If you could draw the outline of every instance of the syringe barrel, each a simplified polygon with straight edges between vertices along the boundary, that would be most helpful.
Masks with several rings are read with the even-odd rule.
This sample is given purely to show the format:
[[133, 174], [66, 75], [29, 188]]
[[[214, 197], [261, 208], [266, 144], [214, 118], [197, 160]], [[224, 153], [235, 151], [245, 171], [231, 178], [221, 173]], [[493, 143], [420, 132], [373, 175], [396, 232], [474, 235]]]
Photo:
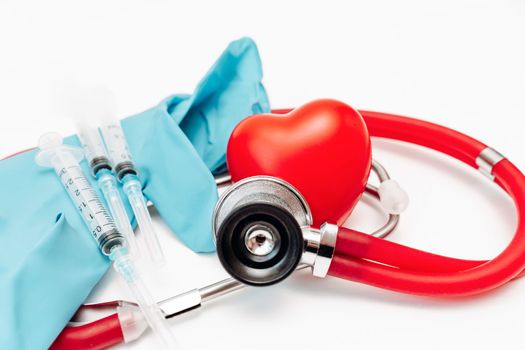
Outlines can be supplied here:
[[104, 169], [111, 170], [111, 165], [101, 136], [99, 132], [98, 128], [83, 123], [79, 123], [78, 128], [79, 131], [78, 136], [83, 148], [89, 165], [93, 175], [97, 174], [99, 170]]
[[126, 245], [126, 240], [117, 228], [113, 220], [97, 194], [84, 174], [78, 162], [70, 152], [59, 147], [55, 150], [54, 154], [51, 158], [51, 163], [56, 173], [60, 180], [90, 231], [91, 235], [95, 239], [101, 250], [105, 255], [109, 255], [114, 247]]
[[132, 226], [131, 226], [129, 218], [124, 207], [124, 205], [118, 189], [117, 181], [113, 173], [108, 170], [100, 170], [97, 175], [97, 182], [102, 192], [114, 221], [117, 227], [127, 240], [128, 246], [132, 254], [138, 256], [138, 249]]
[[103, 123], [101, 129], [111, 162], [113, 163], [115, 172], [119, 181], [127, 174], [137, 175], [137, 172], [133, 163], [133, 162], [125, 136], [119, 120], [110, 120]]

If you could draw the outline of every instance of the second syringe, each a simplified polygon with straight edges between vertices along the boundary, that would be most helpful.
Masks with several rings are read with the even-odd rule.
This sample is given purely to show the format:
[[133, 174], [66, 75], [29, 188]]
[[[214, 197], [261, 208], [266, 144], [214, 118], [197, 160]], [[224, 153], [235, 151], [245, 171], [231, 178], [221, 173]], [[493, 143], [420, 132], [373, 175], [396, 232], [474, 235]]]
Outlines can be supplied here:
[[138, 172], [133, 162], [124, 132], [118, 120], [110, 119], [102, 122], [101, 130], [106, 147], [111, 161], [114, 166], [117, 178], [123, 185], [123, 189], [128, 199], [138, 224], [140, 231], [144, 238], [149, 255], [154, 263], [161, 265], [165, 262], [165, 258], [152, 222], [147, 206], [147, 202], [143, 194]]
[[84, 151], [86, 158], [91, 170], [91, 174], [97, 179], [97, 183], [101, 191], [118, 228], [119, 228], [127, 240], [131, 252], [133, 256], [137, 257], [139, 252], [135, 236], [118, 189], [118, 184], [108, 157], [101, 137], [98, 128], [88, 125], [85, 121], [77, 120], [78, 135]]
[[[139, 246], [135, 237], [121, 197], [118, 190], [118, 182], [122, 183], [124, 193], [128, 200], [136, 220], [150, 259], [157, 266], [164, 264], [165, 259], [147, 207], [147, 202], [143, 194], [139, 174], [135, 166], [122, 128], [119, 121], [114, 119], [117, 111], [115, 99], [112, 93], [105, 88], [88, 89], [75, 100], [83, 106], [81, 114], [77, 108], [70, 108], [71, 114], [75, 114], [79, 137], [82, 144], [93, 175], [96, 179], [116, 223], [128, 240], [131, 250], [135, 256], [139, 254]], [[100, 130], [93, 121], [97, 121], [102, 124]]]

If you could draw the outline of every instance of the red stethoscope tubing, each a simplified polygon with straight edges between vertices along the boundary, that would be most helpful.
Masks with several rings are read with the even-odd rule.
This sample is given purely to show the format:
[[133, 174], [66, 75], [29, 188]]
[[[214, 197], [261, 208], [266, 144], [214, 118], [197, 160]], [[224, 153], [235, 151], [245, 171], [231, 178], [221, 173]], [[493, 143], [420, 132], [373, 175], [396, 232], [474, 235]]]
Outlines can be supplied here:
[[[457, 259], [433, 254], [404, 246], [341, 227], [336, 246], [335, 255], [328, 273], [333, 276], [399, 292], [430, 296], [463, 296], [480, 293], [497, 287], [522, 274], [525, 267], [525, 227], [521, 220], [525, 215], [525, 177], [512, 163], [505, 159], [494, 166], [493, 173], [496, 183], [508, 193], [515, 203], [518, 219], [518, 226], [514, 238], [506, 249], [497, 257], [489, 261], [478, 261]], [[451, 129], [432, 123], [417, 119], [383, 113], [360, 110], [371, 136], [399, 140], [433, 149], [446, 154], [476, 168], [476, 159], [487, 146], [473, 138]], [[291, 109], [275, 110], [274, 113], [289, 113]]]
[[[390, 242], [374, 238], [342, 227], [339, 235], [334, 258], [329, 271], [330, 275], [371, 285], [399, 292], [431, 296], [464, 296], [484, 292], [497, 287], [520, 275], [525, 267], [525, 224], [521, 221], [525, 216], [525, 177], [512, 163], [504, 159], [494, 166], [493, 173], [496, 183], [508, 193], [515, 203], [518, 219], [518, 225], [514, 238], [506, 249], [494, 259], [487, 261], [475, 261], [455, 259], [431, 254]], [[487, 146], [461, 133], [429, 122], [388, 114], [364, 111], [360, 111], [372, 136], [394, 139], [424, 146], [452, 156], [475, 168], [476, 158]]]
[[117, 312], [101, 319], [79, 326], [69, 326], [64, 329], [49, 348], [49, 350], [67, 350], [71, 349], [82, 350], [102, 350], [118, 344], [124, 342], [124, 337], [119, 317]]

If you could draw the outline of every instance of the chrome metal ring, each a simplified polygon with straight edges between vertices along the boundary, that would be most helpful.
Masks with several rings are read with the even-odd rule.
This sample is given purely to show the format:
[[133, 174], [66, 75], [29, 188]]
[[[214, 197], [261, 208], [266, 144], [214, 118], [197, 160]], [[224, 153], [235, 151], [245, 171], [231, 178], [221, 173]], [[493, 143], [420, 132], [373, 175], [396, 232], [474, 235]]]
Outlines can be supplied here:
[[[280, 179], [267, 176], [254, 176], [239, 181], [229, 186], [220, 197], [215, 207], [212, 217], [212, 226], [213, 238], [216, 239], [217, 230], [225, 219], [235, 208], [239, 208], [247, 203], [267, 203], [281, 207], [290, 212], [292, 216], [296, 219], [299, 226], [304, 227], [311, 225], [313, 221], [310, 209], [307, 202], [297, 190], [290, 184]], [[228, 184], [226, 180], [222, 180], [221, 184]]]

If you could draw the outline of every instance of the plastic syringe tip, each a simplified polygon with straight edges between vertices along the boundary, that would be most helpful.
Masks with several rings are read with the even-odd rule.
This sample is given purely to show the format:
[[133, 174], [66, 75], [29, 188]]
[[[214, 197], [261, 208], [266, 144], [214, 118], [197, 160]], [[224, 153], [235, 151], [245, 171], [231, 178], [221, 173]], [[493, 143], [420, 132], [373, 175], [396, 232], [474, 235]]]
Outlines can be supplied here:
[[74, 158], [75, 161], [79, 162], [83, 157], [83, 153], [80, 148], [67, 145], [64, 145], [62, 136], [58, 133], [54, 132], [44, 133], [39, 139], [38, 146], [38, 151], [35, 157], [35, 162], [39, 165], [45, 167], [53, 167], [53, 160], [56, 156], [56, 154], [65, 152]]

